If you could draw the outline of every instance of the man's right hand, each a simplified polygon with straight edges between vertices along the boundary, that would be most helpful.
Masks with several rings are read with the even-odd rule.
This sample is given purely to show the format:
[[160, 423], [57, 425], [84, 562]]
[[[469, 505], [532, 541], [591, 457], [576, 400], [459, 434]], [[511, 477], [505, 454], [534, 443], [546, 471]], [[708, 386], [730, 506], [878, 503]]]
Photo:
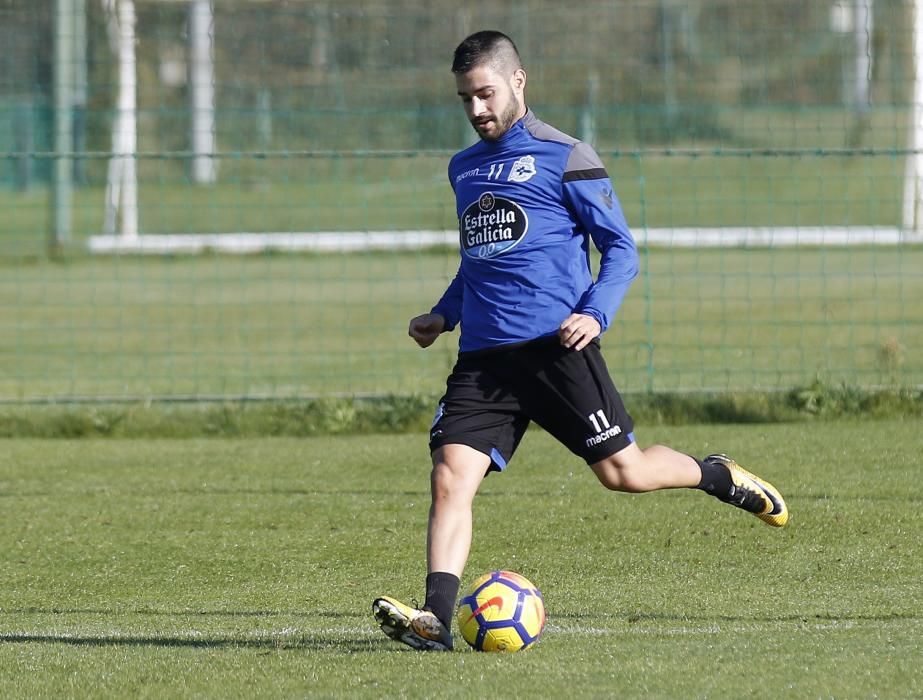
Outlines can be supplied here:
[[427, 313], [414, 318], [410, 321], [408, 333], [417, 343], [420, 347], [425, 348], [430, 346], [438, 337], [445, 327], [445, 319], [441, 314]]

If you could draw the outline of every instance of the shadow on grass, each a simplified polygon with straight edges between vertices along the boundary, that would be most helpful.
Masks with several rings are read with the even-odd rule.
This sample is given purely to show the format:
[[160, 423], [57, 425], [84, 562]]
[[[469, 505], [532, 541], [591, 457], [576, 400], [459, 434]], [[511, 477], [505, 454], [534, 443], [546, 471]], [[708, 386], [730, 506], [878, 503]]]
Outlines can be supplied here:
[[[383, 490], [367, 489], [363, 490], [307, 489], [292, 488], [288, 489], [270, 488], [263, 489], [253, 488], [231, 488], [209, 487], [193, 489], [119, 489], [107, 487], [103, 488], [31, 491], [5, 491], [0, 494], [0, 498], [33, 498], [83, 495], [90, 496], [99, 495], [108, 496], [129, 494], [133, 496], [171, 496], [175, 495], [190, 496], [280, 496], [289, 497], [294, 496], [317, 497], [340, 496], [382, 496], [422, 498], [430, 496], [429, 491], [419, 490]], [[539, 495], [537, 491], [534, 495]]]
[[161, 635], [140, 636], [23, 634], [0, 634], [0, 644], [50, 644], [83, 647], [105, 647], [110, 646], [143, 647], [230, 649], [251, 649], [271, 651], [299, 650], [316, 651], [329, 651], [343, 653], [376, 652], [393, 643], [383, 637], [379, 639], [374, 637], [345, 639], [313, 634], [304, 634], [281, 637], [251, 638], [219, 637], [188, 637]]
[[[375, 631], [363, 637], [360, 626], [355, 636], [327, 631], [316, 632], [292, 630], [273, 632], [254, 631], [251, 635], [243, 636], [198, 634], [194, 629], [185, 635], [51, 634], [28, 632], [14, 632], [0, 633], [0, 644], [52, 644], [82, 647], [104, 647], [108, 646], [231, 649], [252, 649], [269, 651], [300, 650], [351, 653], [382, 650], [394, 644]], [[236, 610], [153, 610], [149, 609], [115, 610], [84, 608], [31, 608], [0, 609], [0, 617], [30, 615], [95, 615], [113, 617], [128, 615], [194, 618], [198, 617], [227, 618], [303, 618], [337, 620], [364, 620], [370, 617], [365, 613], [333, 611]]]
[[352, 618], [363, 619], [370, 618], [369, 614], [357, 612], [325, 611], [257, 610], [177, 610], [135, 609], [49, 608], [25, 607], [27, 608], [0, 608], [0, 616], [11, 615], [99, 615], [112, 616], [127, 615], [152, 616], [201, 617], [209, 616], [218, 617], [287, 617], [343, 619]]

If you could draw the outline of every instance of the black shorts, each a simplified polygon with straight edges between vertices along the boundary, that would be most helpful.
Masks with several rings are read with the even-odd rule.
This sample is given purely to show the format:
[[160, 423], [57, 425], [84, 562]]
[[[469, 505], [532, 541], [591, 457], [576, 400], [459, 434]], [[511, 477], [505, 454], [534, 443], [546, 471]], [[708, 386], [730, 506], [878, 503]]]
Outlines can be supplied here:
[[430, 451], [447, 444], [465, 444], [489, 456], [492, 460], [491, 469], [502, 471], [513, 456], [530, 422], [534, 421], [587, 463], [593, 464], [614, 454], [633, 442], [633, 423], [610, 377], [596, 339], [580, 352], [564, 348], [555, 335], [505, 349], [460, 354], [447, 383], [447, 389], [438, 406], [430, 432]]

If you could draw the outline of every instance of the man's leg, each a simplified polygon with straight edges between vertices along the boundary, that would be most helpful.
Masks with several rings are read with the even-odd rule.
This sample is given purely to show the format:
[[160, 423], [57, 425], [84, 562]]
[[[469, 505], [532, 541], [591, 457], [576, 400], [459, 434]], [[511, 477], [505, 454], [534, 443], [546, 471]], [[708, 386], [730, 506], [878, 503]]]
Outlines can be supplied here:
[[610, 490], [640, 493], [669, 488], [697, 488], [713, 495], [718, 499], [752, 513], [771, 526], [783, 527], [788, 519], [788, 510], [782, 496], [771, 484], [743, 469], [736, 462], [725, 455], [710, 455], [701, 461], [665, 446], [655, 445], [642, 450], [633, 442], [623, 449], [591, 466], [599, 481]]
[[472, 505], [474, 497], [490, 466], [490, 458], [481, 452], [463, 444], [448, 444], [434, 451], [431, 478], [431, 505], [429, 515], [427, 550], [428, 572], [448, 572], [460, 578], [469, 554], [472, 532]]
[[490, 458], [481, 452], [463, 444], [448, 444], [434, 451], [431, 478], [431, 505], [429, 513], [427, 548], [427, 582], [424, 608], [433, 611], [446, 627], [450, 627], [460, 580], [469, 554], [472, 536], [472, 504], [477, 491], [490, 466]]
[[469, 553], [472, 534], [472, 506], [474, 497], [491, 463], [491, 459], [481, 452], [463, 444], [448, 444], [434, 450], [431, 478], [431, 505], [428, 525], [426, 598], [422, 610], [408, 606], [392, 598], [382, 597], [373, 602], [373, 611], [384, 632], [390, 637], [418, 649], [447, 650], [452, 649], [451, 624], [461, 576]]
[[702, 474], [700, 466], [694, 458], [662, 445], [655, 445], [642, 450], [633, 442], [618, 452], [590, 466], [599, 480], [607, 489], [635, 493], [640, 493], [669, 488], [694, 488], [699, 484]]

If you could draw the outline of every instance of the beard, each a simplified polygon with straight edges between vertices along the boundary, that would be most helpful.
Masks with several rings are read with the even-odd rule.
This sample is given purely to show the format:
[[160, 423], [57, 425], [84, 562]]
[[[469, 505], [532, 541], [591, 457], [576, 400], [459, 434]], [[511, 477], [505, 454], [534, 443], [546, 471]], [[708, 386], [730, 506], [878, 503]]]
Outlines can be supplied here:
[[[500, 139], [512, 126], [516, 122], [518, 114], [520, 110], [520, 104], [515, 95], [511, 95], [510, 101], [506, 108], [497, 116], [486, 121], [476, 120], [471, 121], [472, 125], [480, 137], [486, 141], [495, 141]], [[486, 135], [478, 128], [479, 124], [485, 124], [491, 121], [495, 121], [496, 129], [493, 133]]]

